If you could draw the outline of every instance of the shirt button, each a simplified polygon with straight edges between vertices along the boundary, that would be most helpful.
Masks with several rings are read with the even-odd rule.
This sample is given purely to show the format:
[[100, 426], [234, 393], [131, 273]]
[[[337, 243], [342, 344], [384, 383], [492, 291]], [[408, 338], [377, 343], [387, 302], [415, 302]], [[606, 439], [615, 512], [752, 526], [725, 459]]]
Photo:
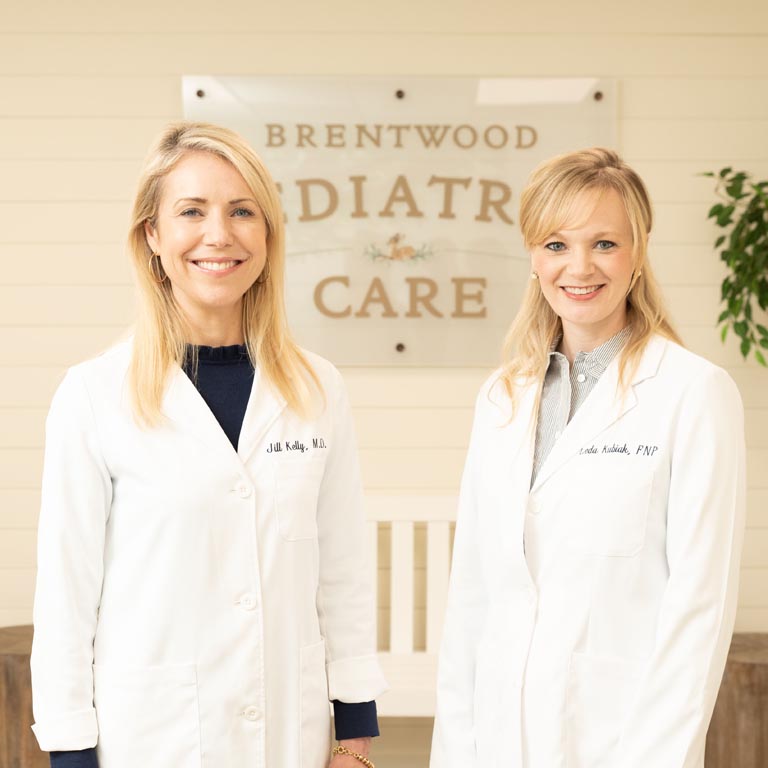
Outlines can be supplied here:
[[238, 603], [240, 607], [244, 610], [249, 611], [253, 610], [256, 606], [256, 601], [254, 596], [250, 593], [246, 593], [239, 599]]
[[586, 380], [586, 376], [582, 373], [581, 373], [577, 375], [577, 381], [580, 383], [584, 383]]
[[261, 715], [260, 710], [254, 706], [250, 706], [245, 709], [243, 714], [246, 719], [252, 722], [259, 720]]
[[244, 484], [239, 484], [236, 489], [239, 494], [241, 498], [248, 498], [251, 494], [251, 490], [248, 486]]

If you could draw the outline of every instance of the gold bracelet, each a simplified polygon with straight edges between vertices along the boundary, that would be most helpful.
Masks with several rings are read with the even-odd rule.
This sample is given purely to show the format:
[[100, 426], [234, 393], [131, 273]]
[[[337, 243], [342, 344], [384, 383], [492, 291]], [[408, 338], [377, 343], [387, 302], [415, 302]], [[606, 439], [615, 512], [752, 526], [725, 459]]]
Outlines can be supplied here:
[[375, 768], [374, 763], [368, 758], [341, 745], [338, 745], [332, 749], [332, 755], [347, 755], [354, 758], [368, 768]]

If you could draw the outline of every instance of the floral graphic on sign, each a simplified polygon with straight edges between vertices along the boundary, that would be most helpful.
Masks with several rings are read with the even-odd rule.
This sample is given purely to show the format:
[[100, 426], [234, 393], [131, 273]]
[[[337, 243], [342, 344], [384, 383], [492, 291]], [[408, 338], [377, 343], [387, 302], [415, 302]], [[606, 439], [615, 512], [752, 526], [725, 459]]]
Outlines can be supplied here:
[[375, 244], [371, 244], [365, 249], [364, 254], [373, 260], [402, 261], [413, 261], [425, 259], [433, 255], [432, 249], [424, 243], [418, 249], [404, 243], [404, 235], [397, 233], [390, 237], [387, 243], [388, 248], [380, 248]]

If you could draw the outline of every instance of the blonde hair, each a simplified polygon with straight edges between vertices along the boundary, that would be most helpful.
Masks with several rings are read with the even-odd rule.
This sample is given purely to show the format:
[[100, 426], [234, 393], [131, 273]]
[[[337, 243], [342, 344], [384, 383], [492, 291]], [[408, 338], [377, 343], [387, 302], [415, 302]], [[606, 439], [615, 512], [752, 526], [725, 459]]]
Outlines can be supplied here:
[[[630, 223], [633, 237], [633, 273], [627, 298], [627, 318], [631, 333], [619, 357], [619, 388], [624, 391], [640, 360], [643, 351], [653, 334], [659, 334], [678, 343], [682, 343], [667, 316], [661, 293], [647, 257], [648, 236], [652, 228], [653, 215], [649, 195], [640, 177], [614, 151], [603, 148], [591, 148], [554, 157], [535, 169], [521, 195], [519, 222], [526, 248], [530, 250], [573, 219], [585, 192], [603, 192], [613, 188], [621, 197]], [[546, 300], [537, 280], [530, 280], [520, 308], [506, 336], [500, 378], [512, 401], [514, 413], [516, 388], [520, 383], [543, 382], [552, 345], [562, 332], [562, 322]]]
[[152, 427], [162, 420], [162, 402], [172, 370], [184, 362], [189, 338], [189, 325], [174, 297], [169, 278], [159, 283], [151, 267], [152, 251], [146, 238], [145, 223], [155, 224], [165, 178], [186, 155], [197, 152], [210, 153], [227, 161], [240, 173], [259, 205], [267, 225], [267, 253], [263, 276], [244, 293], [242, 304], [242, 322], [244, 338], [252, 364], [259, 367], [266, 379], [296, 413], [307, 416], [314, 391], [321, 392], [320, 383], [310, 364], [290, 336], [284, 308], [284, 233], [283, 214], [276, 185], [261, 160], [241, 136], [225, 128], [206, 123], [180, 122], [169, 125], [158, 138], [147, 156], [134, 200], [128, 244], [138, 287], [138, 313], [129, 372], [129, 387], [134, 418], [141, 426]]

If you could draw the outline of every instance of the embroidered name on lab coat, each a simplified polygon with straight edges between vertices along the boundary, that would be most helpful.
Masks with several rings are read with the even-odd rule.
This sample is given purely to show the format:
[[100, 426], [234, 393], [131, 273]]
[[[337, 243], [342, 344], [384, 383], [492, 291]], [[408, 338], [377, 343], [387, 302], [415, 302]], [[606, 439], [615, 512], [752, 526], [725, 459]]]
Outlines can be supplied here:
[[269, 443], [265, 453], [278, 453], [282, 452], [289, 453], [298, 453], [302, 454], [313, 449], [318, 450], [322, 450], [327, 449], [327, 445], [323, 437], [313, 437], [310, 444], [297, 440], [290, 440], [273, 442]]
[[612, 443], [610, 444], [605, 444], [600, 448], [594, 445], [579, 449], [579, 455], [604, 454], [622, 454], [630, 456], [652, 457], [659, 449], [659, 445], [651, 445], [641, 444], [633, 445]]

